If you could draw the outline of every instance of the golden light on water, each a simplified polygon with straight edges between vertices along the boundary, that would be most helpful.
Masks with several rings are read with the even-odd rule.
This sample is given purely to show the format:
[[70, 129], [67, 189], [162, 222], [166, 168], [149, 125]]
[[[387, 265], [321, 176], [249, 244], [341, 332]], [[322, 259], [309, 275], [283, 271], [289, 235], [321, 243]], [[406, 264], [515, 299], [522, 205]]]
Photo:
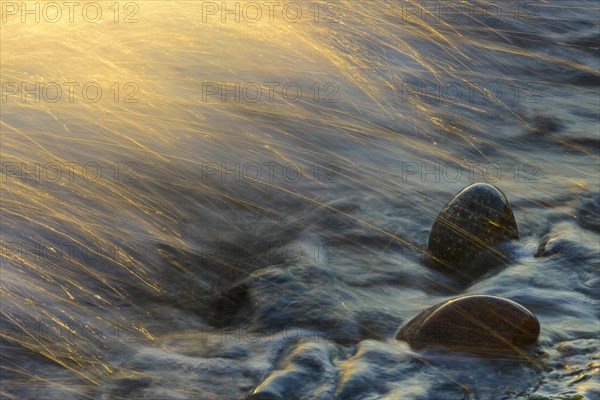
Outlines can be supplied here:
[[[165, 277], [167, 258], [174, 273], [191, 279], [195, 271], [177, 258], [156, 250], [161, 244], [192, 251], [205, 226], [218, 226], [216, 235], [242, 234], [255, 223], [244, 212], [274, 220], [305, 209], [338, 213], [372, 234], [423, 251], [405, 232], [340, 207], [326, 192], [328, 186], [317, 178], [310, 188], [274, 181], [250, 182], [242, 189], [204, 180], [207, 164], [268, 161], [304, 167], [318, 162], [325, 165], [320, 173], [334, 172], [356, 196], [396, 199], [405, 207], [412, 206], [427, 218], [433, 219], [444, 201], [429, 194], [433, 185], [420, 179], [409, 180], [393, 161], [449, 163], [466, 169], [474, 161], [501, 164], [504, 174], [500, 184], [521, 204], [558, 206], [562, 200], [543, 195], [563, 186], [583, 188], [594, 186], [596, 170], [593, 164], [570, 163], [569, 152], [597, 159], [595, 151], [565, 135], [547, 133], [548, 146], [564, 146], [564, 160], [532, 152], [525, 136], [533, 130], [532, 118], [549, 105], [525, 107], [515, 97], [532, 95], [531, 84], [545, 88], [544, 98], [561, 118], [568, 106], [595, 113], [590, 101], [579, 101], [595, 88], [554, 85], [554, 78], [518, 81], [517, 74], [529, 75], [537, 63], [589, 75], [597, 71], [578, 60], [520, 44], [517, 39], [536, 41], [534, 33], [520, 35], [479, 21], [466, 24], [422, 19], [421, 2], [364, 1], [300, 2], [285, 15], [279, 9], [255, 22], [222, 20], [221, 2], [163, 1], [116, 2], [98, 1], [85, 17], [78, 5], [71, 20], [64, 5], [59, 19], [47, 2], [2, 2], [1, 49], [3, 187], [2, 193], [3, 255], [3, 317], [19, 328], [3, 336], [73, 373], [52, 383], [77, 394], [100, 384], [106, 375], [139, 376], [144, 372], [116, 368], [108, 343], [86, 339], [81, 320], [114, 338], [120, 326], [133, 326], [142, 339], [158, 348], [166, 348], [142, 304], [128, 289], [131, 285], [158, 296], [172, 291]], [[512, 178], [529, 170], [508, 171], [508, 166], [534, 164], [545, 176], [537, 196]], [[24, 314], [47, 322], [57, 332], [80, 340], [46, 342], [19, 318]], [[16, 385], [48, 384], [47, 377], [29, 374], [22, 365], [8, 359], [3, 367], [24, 376]], [[51, 257], [67, 249], [97, 253], [94, 246], [105, 250], [91, 262], [84, 257]], [[18, 241], [41, 244], [44, 257], [37, 257], [15, 245]], [[38, 23], [19, 12], [22, 8], [47, 10]], [[449, 82], [460, 89], [436, 100], [437, 90]], [[490, 102], [495, 85], [501, 85], [504, 95]], [[573, 131], [586, 133], [595, 125], [582, 123]], [[432, 189], [437, 194], [451, 191], [445, 183]], [[406, 93], [418, 90], [419, 83], [428, 85], [424, 95]], [[364, 268], [373, 268], [380, 259], [372, 257]], [[477, 7], [498, 6], [495, 2], [479, 2]], [[425, 289], [432, 282], [415, 282], [415, 286]], [[91, 17], [98, 6], [103, 11], [100, 18]], [[25, 179], [14, 178], [26, 167]]]

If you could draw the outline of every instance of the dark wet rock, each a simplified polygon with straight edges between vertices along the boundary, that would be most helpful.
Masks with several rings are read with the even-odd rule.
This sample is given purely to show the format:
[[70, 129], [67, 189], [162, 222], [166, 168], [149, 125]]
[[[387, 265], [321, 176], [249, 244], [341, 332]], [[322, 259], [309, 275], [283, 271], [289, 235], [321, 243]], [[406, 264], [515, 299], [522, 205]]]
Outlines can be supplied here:
[[562, 252], [570, 245], [570, 241], [560, 237], [556, 238], [549, 235], [546, 235], [541, 241], [534, 256], [535, 258], [544, 257], [548, 257]]
[[[483, 183], [476, 183], [461, 190], [439, 213], [432, 227], [428, 242], [429, 264], [436, 266], [448, 271], [453, 270], [456, 274], [465, 278], [473, 278], [485, 272], [495, 264], [502, 264], [509, 260], [493, 247], [506, 241], [518, 239], [518, 230], [515, 218], [505, 195], [495, 186]], [[482, 256], [485, 262], [481, 262]]]
[[337, 363], [339, 371], [337, 382], [336, 396], [330, 398], [342, 400], [391, 399], [412, 398], [406, 390], [390, 394], [390, 390], [399, 389], [398, 382], [416, 382], [407, 377], [413, 376], [423, 368], [423, 364], [414, 362], [412, 352], [405, 346], [398, 346], [389, 342], [370, 340], [363, 340], [354, 347], [352, 355], [348, 358], [341, 360]]
[[[570, 282], [576, 282], [575, 291], [591, 298], [597, 297], [600, 277], [597, 272], [600, 265], [600, 258], [597, 235], [587, 232], [570, 222], [566, 222], [557, 225], [546, 235], [542, 239], [534, 256], [539, 265], [543, 267], [543, 278], [552, 287]], [[572, 317], [576, 311], [567, 309], [562, 311]], [[557, 307], [559, 303], [555, 300], [552, 305], [555, 312], [560, 313]], [[562, 300], [566, 299], [568, 295], [561, 295]], [[558, 276], [563, 277], [556, 281]], [[561, 283], [561, 279], [566, 282]]]
[[304, 341], [300, 343], [281, 359], [275, 371], [270, 374], [265, 380], [254, 389], [247, 399], [252, 400], [289, 400], [311, 398], [309, 393], [315, 393], [315, 389], [319, 387], [321, 392], [333, 392], [337, 373], [331, 359], [337, 354], [334, 346], [329, 343], [313, 343]]
[[442, 347], [451, 349], [481, 353], [510, 352], [519, 354], [521, 347], [536, 343], [540, 330], [540, 325], [537, 319], [529, 310], [517, 303], [508, 299], [493, 296], [481, 295], [471, 295], [448, 300], [425, 310], [407, 323], [397, 332], [396, 339], [406, 341], [415, 349], [421, 349], [427, 347]]
[[229, 288], [218, 295], [212, 302], [212, 306], [208, 308], [213, 312], [205, 316], [211, 325], [224, 326], [245, 320], [252, 312], [252, 305], [249, 290], [248, 282], [243, 282]]

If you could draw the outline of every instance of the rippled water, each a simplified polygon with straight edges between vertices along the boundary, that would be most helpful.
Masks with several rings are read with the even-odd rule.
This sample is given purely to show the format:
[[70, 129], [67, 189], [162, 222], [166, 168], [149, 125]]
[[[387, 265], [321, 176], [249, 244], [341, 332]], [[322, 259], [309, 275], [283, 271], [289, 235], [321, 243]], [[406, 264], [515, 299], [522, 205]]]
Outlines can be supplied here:
[[[35, 9], [35, 2], [2, 4], [1, 48], [2, 112], [2, 294], [0, 394], [1, 399], [243, 399], [274, 371], [288, 371], [287, 399], [600, 399], [598, 372], [599, 234], [598, 3], [583, 1], [552, 1], [533, 3], [342, 1], [278, 3], [272, 13], [263, 5], [260, 19], [243, 3], [228, 16], [217, 2], [144, 1], [125, 3], [98, 2], [83, 14], [75, 7], [71, 21], [65, 4], [60, 18], [42, 1], [39, 24], [19, 8]], [[523, 304], [537, 315], [542, 327], [539, 341], [524, 360], [489, 358], [448, 351], [415, 351], [393, 338], [398, 327], [424, 309], [457, 294], [501, 295]], [[423, 265], [423, 250], [436, 213], [463, 186], [478, 181], [494, 183], [509, 196], [521, 238], [505, 247], [514, 262], [467, 287]]]

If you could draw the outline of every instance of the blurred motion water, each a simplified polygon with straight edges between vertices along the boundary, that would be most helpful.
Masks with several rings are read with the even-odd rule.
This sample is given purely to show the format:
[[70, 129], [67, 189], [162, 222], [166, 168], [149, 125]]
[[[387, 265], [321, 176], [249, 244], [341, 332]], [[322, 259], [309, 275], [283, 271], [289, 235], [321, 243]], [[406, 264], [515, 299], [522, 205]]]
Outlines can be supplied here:
[[[598, 3], [586, 1], [498, 2], [308, 1], [286, 2], [225, 2], [144, 0], [131, 2], [84, 2], [73, 7], [60, 2], [2, 2], [1, 49], [2, 219], [0, 399], [243, 399], [275, 371], [294, 371], [289, 399], [600, 399], [598, 372], [600, 216]], [[529, 308], [541, 322], [540, 340], [524, 362], [446, 351], [415, 351], [393, 338], [398, 327], [424, 309], [456, 295], [480, 293], [507, 297]], [[495, 183], [509, 197], [521, 237], [506, 248], [514, 262], [466, 288], [422, 264], [430, 227], [440, 209], [458, 190], [473, 182]]]

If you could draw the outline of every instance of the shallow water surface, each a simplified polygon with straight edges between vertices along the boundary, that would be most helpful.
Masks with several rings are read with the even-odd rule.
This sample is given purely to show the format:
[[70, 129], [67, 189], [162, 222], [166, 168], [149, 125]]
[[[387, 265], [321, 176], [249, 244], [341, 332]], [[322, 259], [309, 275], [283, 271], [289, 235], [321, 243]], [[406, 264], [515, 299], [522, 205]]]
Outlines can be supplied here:
[[[600, 214], [598, 96], [598, 3], [578, 0], [529, 3], [360, 1], [334, 0], [330, 2], [280, 2], [271, 10], [264, 4], [176, 1], [96, 2], [83, 14], [84, 4], [58, 17], [47, 2], [2, 3], [1, 47], [2, 225], [0, 399], [244, 399], [268, 377], [281, 375], [286, 399], [600, 399], [598, 372]], [[480, 356], [441, 349], [417, 351], [394, 339], [398, 327], [428, 307], [461, 294], [490, 294], [515, 300], [536, 314], [542, 326], [539, 341], [521, 358]], [[518, 224], [520, 238], [501, 247], [512, 262], [467, 285], [425, 266], [427, 236], [438, 212], [460, 189], [474, 182], [494, 183], [506, 193]], [[40, 9], [39, 22], [21, 8]]]

